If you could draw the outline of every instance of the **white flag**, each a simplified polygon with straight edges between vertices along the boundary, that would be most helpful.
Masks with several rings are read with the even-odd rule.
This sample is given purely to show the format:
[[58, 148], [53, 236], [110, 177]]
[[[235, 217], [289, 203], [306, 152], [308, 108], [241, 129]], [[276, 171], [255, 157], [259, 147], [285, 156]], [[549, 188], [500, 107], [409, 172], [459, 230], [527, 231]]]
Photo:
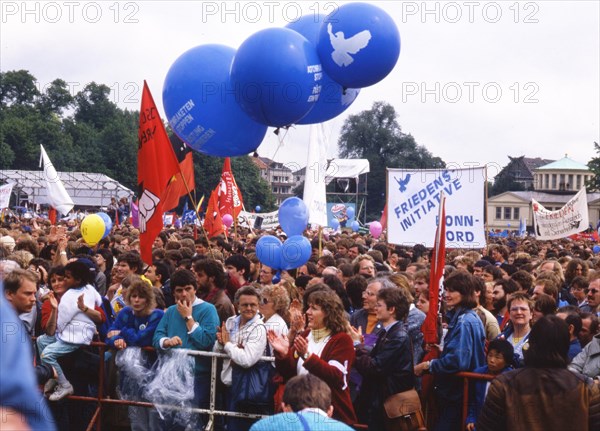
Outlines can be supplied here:
[[41, 150], [40, 167], [43, 167], [43, 177], [46, 183], [48, 199], [48, 203], [63, 215], [67, 215], [74, 207], [74, 202], [68, 194], [57, 172], [45, 151], [44, 147], [40, 144]]
[[584, 187], [558, 211], [549, 211], [534, 199], [532, 199], [533, 215], [535, 229], [536, 239], [545, 240], [550, 240], [564, 238], [588, 229], [589, 225], [589, 217], [587, 203], [587, 195]]
[[10, 197], [14, 184], [15, 183], [7, 183], [7, 184], [0, 186], [0, 209], [7, 208], [8, 208], [9, 204]]
[[309, 211], [309, 223], [319, 225], [324, 227], [328, 225], [326, 198], [326, 189], [325, 176], [327, 168], [327, 144], [323, 124], [311, 124], [307, 164], [305, 174], [305, 179], [303, 199]]

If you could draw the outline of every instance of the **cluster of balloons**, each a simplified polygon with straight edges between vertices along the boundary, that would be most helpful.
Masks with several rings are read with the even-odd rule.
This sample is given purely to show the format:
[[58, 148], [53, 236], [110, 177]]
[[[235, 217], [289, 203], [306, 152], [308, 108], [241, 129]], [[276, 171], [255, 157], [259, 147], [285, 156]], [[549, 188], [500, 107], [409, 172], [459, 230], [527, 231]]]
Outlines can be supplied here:
[[280, 225], [288, 237], [283, 244], [276, 236], [270, 235], [263, 236], [257, 241], [256, 248], [256, 254], [260, 262], [267, 266], [279, 270], [290, 270], [304, 265], [309, 259], [312, 253], [312, 247], [310, 242], [306, 237], [302, 235], [308, 224], [309, 214], [308, 209], [302, 200], [296, 197], [292, 197], [285, 200], [281, 205], [278, 213]]
[[89, 246], [94, 246], [102, 239], [108, 236], [112, 229], [112, 221], [108, 214], [102, 212], [86, 215], [82, 221], [81, 226], [81, 233], [84, 240]]
[[329, 15], [315, 15], [305, 16], [283, 28], [271, 28], [258, 31], [241, 44], [238, 50], [219, 44], [201, 45], [186, 51], [173, 63], [166, 76], [163, 88], [163, 102], [170, 126], [183, 141], [194, 149], [208, 155], [223, 157], [245, 155], [255, 150], [263, 140], [268, 127], [284, 127], [294, 124], [310, 124], [324, 122], [341, 114], [355, 101], [361, 88], [373, 85], [381, 80], [391, 72], [398, 60], [400, 51], [400, 36], [393, 19], [382, 9], [366, 3], [350, 3], [341, 6]]

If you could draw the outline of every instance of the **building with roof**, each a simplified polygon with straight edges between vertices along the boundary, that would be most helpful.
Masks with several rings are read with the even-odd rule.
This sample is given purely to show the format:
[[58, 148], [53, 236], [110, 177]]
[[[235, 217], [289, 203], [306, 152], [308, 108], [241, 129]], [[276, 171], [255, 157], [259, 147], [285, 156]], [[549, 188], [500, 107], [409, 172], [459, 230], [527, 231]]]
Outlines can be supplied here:
[[[567, 157], [541, 165], [532, 170], [532, 187], [523, 191], [508, 191], [492, 197], [487, 200], [487, 219], [488, 229], [515, 230], [519, 228], [520, 219], [524, 218], [528, 229], [532, 231], [533, 221], [533, 212], [531, 208], [532, 197], [548, 210], [557, 210], [561, 208], [580, 190], [585, 186], [586, 181], [593, 179], [594, 173], [585, 165]], [[590, 224], [595, 228], [600, 218], [600, 193], [587, 193], [588, 210]], [[525, 158], [511, 158], [511, 163], [516, 160]]]
[[258, 156], [260, 157], [252, 157], [252, 160], [258, 168], [261, 174], [261, 177], [271, 186], [271, 190], [276, 199], [276, 204], [279, 206], [287, 198], [294, 196], [293, 189], [296, 185], [292, 169], [285, 164], [277, 162], [268, 158]]
[[534, 170], [534, 189], [538, 191], [553, 192], [562, 192], [575, 193], [580, 190], [584, 186], [586, 182], [593, 179], [594, 175], [587, 166], [571, 159], [567, 155], [562, 159], [558, 160], [539, 167]]
[[[63, 183], [66, 190], [77, 208], [95, 208], [104, 207], [109, 204], [112, 197], [119, 199], [123, 197], [129, 198], [134, 195], [133, 191], [124, 186], [115, 180], [103, 174], [97, 173], [73, 172], [58, 172], [60, 179]], [[14, 182], [13, 193], [16, 197], [17, 206], [26, 203], [31, 204], [48, 204], [46, 185], [42, 171], [6, 170], [0, 170], [0, 183]]]
[[554, 161], [552, 160], [537, 158], [528, 158], [524, 156], [516, 157], [508, 156], [510, 161], [496, 176], [495, 182], [503, 182], [506, 184], [514, 184], [523, 190], [530, 190], [534, 189], [534, 171], [538, 168]]

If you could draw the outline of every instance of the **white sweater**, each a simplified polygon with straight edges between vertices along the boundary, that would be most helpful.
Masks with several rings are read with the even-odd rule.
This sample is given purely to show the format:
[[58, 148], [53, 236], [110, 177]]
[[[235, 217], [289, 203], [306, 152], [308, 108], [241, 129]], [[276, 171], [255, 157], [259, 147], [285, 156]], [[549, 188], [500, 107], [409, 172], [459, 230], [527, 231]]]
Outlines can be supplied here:
[[96, 331], [96, 326], [90, 318], [78, 308], [77, 302], [79, 296], [84, 295], [84, 303], [88, 308], [93, 308], [102, 304], [102, 300], [98, 292], [91, 285], [87, 285], [81, 288], [71, 288], [64, 293], [59, 304], [58, 311], [56, 334], [57, 338], [64, 342], [73, 344], [88, 345], [90, 344]]

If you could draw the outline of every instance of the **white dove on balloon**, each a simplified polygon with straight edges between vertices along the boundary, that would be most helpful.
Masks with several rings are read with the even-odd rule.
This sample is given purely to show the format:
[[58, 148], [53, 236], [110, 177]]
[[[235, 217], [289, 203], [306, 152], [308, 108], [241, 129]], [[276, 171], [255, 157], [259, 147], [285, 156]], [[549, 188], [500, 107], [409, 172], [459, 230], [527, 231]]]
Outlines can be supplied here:
[[332, 24], [328, 23], [328, 33], [330, 37], [331, 44], [334, 49], [332, 56], [333, 61], [339, 66], [348, 66], [354, 62], [353, 57], [349, 54], [355, 54], [367, 46], [372, 36], [369, 30], [365, 30], [347, 39], [345, 37], [344, 33], [340, 31], [334, 34], [332, 30]]

